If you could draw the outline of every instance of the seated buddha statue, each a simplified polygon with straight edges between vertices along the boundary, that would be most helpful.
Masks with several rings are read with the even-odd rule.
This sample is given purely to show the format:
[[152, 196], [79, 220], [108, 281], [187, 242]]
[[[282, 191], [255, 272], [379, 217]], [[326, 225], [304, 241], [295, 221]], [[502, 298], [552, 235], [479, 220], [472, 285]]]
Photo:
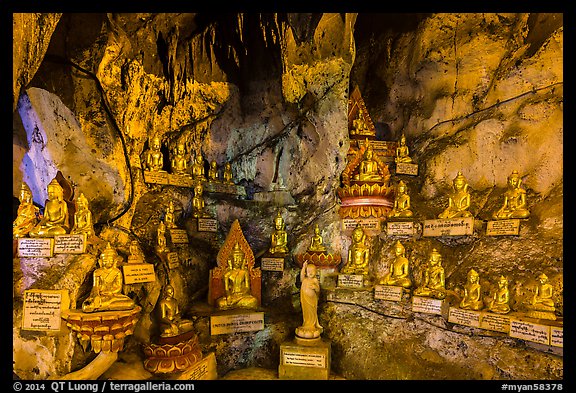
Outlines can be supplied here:
[[161, 253], [167, 251], [166, 229], [165, 223], [162, 221], [160, 221], [157, 228], [157, 238], [156, 251]]
[[150, 141], [150, 147], [144, 152], [143, 163], [144, 169], [153, 172], [163, 171], [164, 158], [163, 154], [161, 150], [161, 139], [159, 135], [155, 134]]
[[95, 235], [92, 218], [92, 214], [89, 208], [87, 199], [82, 192], [77, 199], [76, 204], [76, 209], [74, 213], [74, 224], [70, 234], [86, 234], [86, 238], [88, 238]]
[[17, 216], [13, 222], [13, 237], [18, 238], [27, 236], [30, 231], [34, 228], [38, 221], [39, 208], [34, 205], [32, 192], [26, 182], [22, 182], [20, 190], [19, 200], [20, 202], [17, 212]]
[[271, 236], [271, 245], [269, 249], [269, 254], [284, 254], [289, 252], [287, 245], [287, 233], [285, 229], [285, 224], [280, 212], [279, 210], [274, 220], [275, 227], [274, 231]]
[[402, 133], [401, 138], [399, 144], [396, 149], [396, 153], [395, 160], [396, 163], [410, 163], [413, 161], [412, 160], [409, 156], [409, 149], [407, 145], [406, 144], [406, 139], [404, 135]]
[[500, 276], [498, 282], [498, 286], [497, 290], [493, 293], [492, 297], [485, 299], [485, 302], [487, 310], [494, 313], [503, 314], [509, 313], [511, 309], [509, 305], [510, 296], [508, 286], [508, 281], [505, 276]]
[[482, 291], [481, 286], [479, 283], [479, 275], [474, 269], [470, 269], [467, 276], [467, 281], [464, 287], [464, 294], [463, 298], [460, 303], [460, 308], [464, 309], [475, 310], [479, 310], [483, 308]]
[[171, 229], [176, 227], [175, 220], [174, 206], [173, 201], [170, 201], [166, 211], [165, 214], [164, 220], [165, 226], [167, 229]]
[[135, 302], [129, 297], [122, 293], [123, 283], [123, 276], [121, 270], [116, 266], [118, 255], [115, 249], [108, 243], [106, 247], [99, 256], [99, 267], [93, 272], [93, 287], [89, 296], [82, 304], [82, 311], [87, 312], [129, 310], [135, 308]]
[[373, 149], [372, 144], [366, 141], [367, 145], [366, 149], [364, 153], [363, 158], [359, 165], [358, 169], [358, 173], [354, 176], [354, 180], [361, 181], [378, 182], [384, 180], [379, 171], [379, 163], [374, 157], [374, 153]]
[[208, 172], [208, 181], [211, 182], [219, 182], [219, 175], [217, 163], [215, 160], [211, 160]]
[[160, 337], [173, 337], [187, 332], [193, 329], [193, 322], [182, 318], [181, 315], [178, 302], [174, 295], [174, 289], [171, 285], [167, 285], [164, 292], [164, 295], [159, 302], [159, 308], [160, 316], [159, 320], [160, 328]]
[[457, 175], [453, 180], [453, 191], [449, 196], [449, 202], [448, 206], [438, 217], [443, 219], [450, 218], [470, 217], [473, 215], [468, 211], [471, 202], [471, 198], [467, 189], [468, 185], [466, 179], [459, 171]]
[[185, 144], [183, 142], [179, 142], [174, 150], [173, 155], [171, 159], [171, 173], [175, 174], [184, 175], [188, 175], [188, 161]]
[[508, 176], [508, 188], [504, 195], [504, 199], [503, 206], [493, 214], [493, 219], [504, 219], [527, 218], [529, 217], [530, 213], [526, 206], [526, 190], [521, 186], [522, 180], [516, 170]]
[[47, 185], [48, 199], [45, 204], [43, 216], [37, 224], [29, 233], [29, 237], [52, 237], [56, 235], [63, 235], [69, 233], [69, 221], [68, 206], [66, 202], [63, 198], [63, 189], [55, 178]]
[[227, 184], [233, 184], [233, 176], [232, 167], [230, 162], [226, 162], [224, 167], [223, 176], [223, 181]]
[[[546, 274], [543, 273], [538, 276], [538, 284], [536, 287], [534, 294], [531, 298], [527, 307], [531, 311], [535, 311], [537, 316], [544, 319], [556, 319], [554, 312], [556, 310], [553, 298], [553, 286], [549, 282], [549, 280]], [[531, 315], [530, 311], [529, 315]]]
[[129, 249], [129, 254], [127, 260], [128, 263], [146, 263], [144, 254], [137, 240], [133, 240], [130, 242]]
[[326, 251], [326, 247], [321, 243], [323, 243], [323, 239], [320, 233], [320, 230], [318, 224], [315, 224], [314, 233], [312, 237], [310, 247], [309, 245], [308, 251], [320, 252], [324, 252]]
[[375, 133], [370, 131], [368, 124], [365, 119], [366, 111], [361, 107], [359, 107], [357, 118], [353, 120], [352, 124], [352, 128], [350, 131], [350, 135], [371, 136]]
[[245, 255], [237, 241], [228, 262], [228, 266], [223, 275], [225, 295], [215, 300], [217, 308], [222, 310], [236, 308], [243, 308], [254, 309], [258, 307], [258, 299], [251, 294], [250, 279], [250, 273], [246, 265]]
[[363, 228], [361, 226], [357, 225], [352, 233], [352, 242], [348, 251], [348, 260], [346, 264], [342, 269], [342, 273], [347, 274], [369, 275], [369, 265], [370, 251], [369, 247], [366, 243], [366, 235]]
[[414, 290], [414, 295], [434, 298], [439, 299], [443, 299], [446, 297], [445, 284], [445, 274], [444, 269], [441, 264], [441, 254], [434, 248], [429, 256], [428, 263], [424, 271], [422, 284]]
[[204, 211], [205, 203], [203, 197], [203, 186], [199, 181], [194, 187], [194, 195], [192, 201], [192, 214], [194, 218], [199, 218], [204, 217]]
[[388, 273], [381, 278], [380, 283], [381, 285], [398, 286], [408, 289], [412, 286], [412, 281], [410, 277], [409, 265], [409, 261], [405, 254], [405, 248], [400, 241], [396, 241], [394, 248], [395, 252], [395, 258], [390, 264]]
[[410, 197], [407, 192], [407, 188], [405, 183], [401, 179], [397, 186], [397, 190], [392, 210], [389, 213], [388, 217], [401, 218], [408, 218], [413, 216], [413, 213], [411, 209]]
[[201, 153], [197, 153], [199, 154], [196, 154], [195, 160], [192, 166], [192, 175], [194, 180], [197, 181], [206, 181], [204, 165], [204, 160]]

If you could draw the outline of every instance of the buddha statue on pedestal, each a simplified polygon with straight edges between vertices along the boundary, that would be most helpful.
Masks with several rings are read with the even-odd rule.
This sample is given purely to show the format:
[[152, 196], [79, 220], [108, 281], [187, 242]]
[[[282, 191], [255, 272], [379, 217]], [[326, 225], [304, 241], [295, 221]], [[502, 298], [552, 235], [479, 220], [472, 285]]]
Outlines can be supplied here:
[[407, 188], [405, 183], [401, 179], [397, 185], [397, 192], [395, 197], [394, 204], [392, 209], [389, 213], [388, 217], [393, 218], [409, 218], [413, 216], [411, 208], [410, 196], [407, 192]]
[[195, 160], [192, 166], [192, 175], [194, 180], [198, 182], [204, 181], [206, 180], [205, 173], [204, 164], [204, 160], [202, 155], [200, 152], [196, 154]]
[[396, 153], [395, 160], [396, 163], [411, 163], [413, 159], [409, 157], [409, 149], [407, 145], [406, 144], [406, 139], [403, 133], [402, 135], [399, 144], [396, 149]]
[[412, 288], [412, 281], [410, 277], [409, 261], [405, 254], [405, 248], [399, 240], [394, 244], [395, 256], [394, 260], [390, 263], [389, 272], [383, 276], [379, 283], [382, 285], [396, 286], [400, 286], [406, 289]]
[[509, 303], [510, 297], [508, 286], [508, 281], [505, 276], [500, 276], [498, 282], [498, 286], [496, 290], [490, 298], [485, 299], [486, 309], [491, 312], [501, 314], [508, 314], [511, 310]]
[[467, 278], [467, 282], [464, 287], [464, 295], [459, 305], [459, 307], [463, 309], [476, 310], [481, 310], [484, 306], [482, 298], [482, 290], [481, 286], [479, 282], [479, 275], [474, 269], [470, 269], [468, 273]]
[[220, 181], [219, 179], [219, 175], [217, 163], [215, 160], [211, 160], [208, 172], [208, 181], [212, 183], [216, 183]]
[[287, 233], [285, 229], [285, 224], [282, 216], [279, 210], [274, 220], [275, 229], [271, 236], [271, 245], [269, 249], [269, 254], [287, 254], [289, 251], [287, 245], [288, 240], [287, 237]]
[[541, 319], [557, 320], [555, 313], [556, 309], [553, 297], [553, 287], [549, 282], [548, 276], [542, 272], [538, 277], [538, 283], [535, 289], [535, 291], [527, 306], [528, 310], [528, 316]]
[[144, 152], [143, 163], [144, 169], [152, 172], [156, 172], [163, 171], [164, 159], [163, 154], [161, 150], [161, 139], [159, 135], [155, 134], [150, 141], [150, 147]]
[[354, 176], [354, 180], [361, 181], [376, 182], [380, 182], [384, 180], [379, 171], [379, 162], [375, 159], [372, 144], [366, 141], [367, 145], [363, 158], [358, 168], [358, 173]]
[[503, 206], [493, 214], [493, 219], [497, 220], [504, 219], [515, 219], [517, 218], [522, 219], [530, 217], [530, 213], [526, 206], [526, 191], [521, 187], [522, 180], [515, 169], [508, 178], [508, 190], [505, 192]]
[[224, 183], [229, 184], [234, 184], [233, 180], [233, 176], [232, 167], [230, 162], [226, 162], [224, 168], [223, 175], [223, 179]]
[[180, 312], [178, 301], [174, 296], [174, 288], [170, 285], [166, 285], [163, 298], [159, 301], [160, 320], [159, 318], [160, 326], [160, 337], [174, 337], [192, 330], [193, 326], [192, 321], [182, 318]]
[[323, 244], [323, 239], [320, 233], [320, 229], [318, 225], [319, 224], [315, 224], [314, 233], [311, 240], [310, 246], [308, 247], [308, 251], [321, 252], [325, 252], [326, 248]]
[[66, 202], [63, 198], [63, 188], [55, 178], [47, 185], [48, 199], [45, 204], [43, 216], [38, 223], [29, 233], [29, 237], [52, 237], [56, 235], [63, 235], [69, 233], [69, 221], [68, 206]]
[[185, 145], [183, 142], [179, 142], [176, 146], [172, 155], [171, 160], [171, 170], [172, 174], [185, 175], [189, 176], [188, 169], [188, 159]]
[[316, 266], [306, 261], [303, 264], [300, 274], [301, 285], [300, 290], [300, 300], [303, 320], [302, 325], [296, 328], [295, 331], [296, 336], [305, 339], [314, 339], [319, 338], [324, 328], [320, 325], [318, 317], [318, 302], [320, 291], [320, 284], [316, 274]]
[[224, 282], [225, 296], [221, 297], [216, 300], [216, 305], [218, 309], [242, 308], [254, 309], [258, 307], [258, 299], [251, 294], [251, 289], [250, 274], [246, 265], [245, 255], [238, 243], [236, 243], [231, 256], [228, 262], [228, 267], [224, 274]]
[[87, 199], [82, 192], [77, 199], [76, 204], [76, 210], [74, 213], [74, 224], [70, 234], [85, 234], [87, 239], [95, 235], [92, 218], [92, 214], [89, 208]]
[[30, 231], [34, 228], [38, 221], [39, 208], [34, 205], [32, 193], [27, 183], [22, 182], [20, 190], [19, 200], [20, 202], [17, 212], [17, 216], [13, 223], [13, 237], [18, 238], [27, 236]]
[[352, 129], [349, 130], [351, 136], [374, 136], [375, 133], [370, 129], [366, 120], [367, 113], [364, 108], [360, 105], [357, 117], [352, 122]]
[[442, 255], [434, 248], [430, 254], [428, 261], [428, 265], [425, 269], [423, 275], [423, 281], [421, 285], [414, 290], [414, 295], [439, 299], [443, 299], [446, 297], [445, 282], [445, 274], [444, 269], [441, 264]]
[[357, 225], [352, 233], [352, 242], [348, 251], [348, 261], [341, 271], [344, 274], [355, 274], [368, 276], [369, 272], [370, 249], [366, 242], [366, 235], [363, 228], [361, 226]]
[[205, 214], [204, 210], [205, 204], [203, 197], [203, 186], [199, 181], [194, 187], [194, 195], [192, 201], [192, 214], [194, 218], [202, 218]]
[[453, 191], [449, 196], [448, 206], [438, 217], [442, 219], [451, 218], [472, 217], [472, 213], [468, 211], [471, 201], [470, 193], [468, 191], [468, 184], [465, 178], [460, 171], [453, 181]]

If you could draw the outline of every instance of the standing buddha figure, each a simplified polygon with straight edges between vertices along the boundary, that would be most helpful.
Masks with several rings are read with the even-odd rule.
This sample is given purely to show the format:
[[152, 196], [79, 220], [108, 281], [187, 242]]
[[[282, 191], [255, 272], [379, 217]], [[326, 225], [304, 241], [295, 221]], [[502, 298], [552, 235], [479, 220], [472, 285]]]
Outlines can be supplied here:
[[453, 191], [449, 196], [449, 205], [438, 217], [442, 219], [451, 218], [470, 217], [473, 215], [468, 210], [471, 203], [471, 198], [467, 189], [468, 185], [466, 179], [459, 171], [457, 175], [453, 180]]
[[467, 278], [467, 282], [464, 287], [464, 296], [460, 303], [459, 307], [463, 309], [476, 310], [480, 310], [483, 306], [481, 285], [479, 283], [479, 276], [477, 272], [472, 268], [468, 273]]
[[380, 281], [380, 285], [399, 286], [408, 289], [412, 286], [412, 281], [410, 277], [409, 265], [409, 261], [405, 254], [405, 248], [398, 239], [394, 246], [395, 254], [395, 258], [390, 264], [389, 271]]
[[245, 255], [238, 242], [236, 242], [229, 260], [228, 261], [228, 267], [223, 274], [225, 295], [216, 300], [216, 305], [218, 309], [246, 308], [250, 309], [254, 309], [258, 307], [258, 299], [251, 294], [250, 277], [250, 273], [246, 265]]
[[318, 302], [320, 291], [320, 284], [316, 274], [316, 266], [306, 261], [303, 264], [300, 274], [301, 285], [300, 290], [300, 299], [303, 321], [302, 325], [295, 329], [295, 333], [297, 337], [308, 339], [314, 339], [319, 337], [323, 331], [323, 327], [320, 325], [318, 317]]
[[510, 296], [508, 286], [508, 281], [505, 276], [500, 276], [498, 282], [498, 286], [497, 290], [493, 293], [492, 297], [485, 299], [485, 302], [487, 310], [494, 313], [503, 314], [507, 314], [511, 309], [509, 305]]
[[445, 274], [444, 269], [441, 264], [441, 254], [434, 248], [431, 253], [428, 260], [428, 265], [424, 271], [422, 285], [414, 290], [414, 295], [434, 298], [439, 299], [443, 299], [446, 297], [445, 284]]
[[410, 197], [407, 192], [407, 188], [405, 183], [401, 179], [397, 185], [397, 191], [394, 202], [393, 209], [389, 213], [388, 217], [401, 218], [408, 218], [413, 216], [413, 213], [411, 209]]
[[406, 144], [406, 139], [404, 135], [405, 134], [402, 134], [399, 145], [398, 145], [396, 149], [396, 153], [395, 162], [398, 163], [410, 163], [413, 161], [412, 160], [409, 156], [409, 149], [407, 145]]
[[515, 169], [508, 177], [508, 190], [505, 192], [503, 206], [493, 215], [493, 219], [505, 219], [528, 218], [530, 214], [529, 210], [526, 207], [526, 190], [521, 186], [522, 180]]
[[369, 265], [370, 251], [368, 246], [366, 243], [366, 235], [363, 228], [361, 226], [357, 225], [352, 233], [352, 242], [348, 251], [348, 260], [346, 264], [342, 269], [342, 273], [347, 274], [358, 274], [367, 276], [369, 273]]
[[70, 234], [86, 234], [86, 238], [88, 238], [95, 235], [93, 224], [92, 215], [91, 211], [89, 210], [88, 201], [82, 192], [78, 198], [76, 204], [76, 210], [74, 213], [74, 224]]
[[288, 253], [287, 240], [287, 233], [285, 229], [285, 224], [280, 212], [278, 210], [275, 220], [274, 218], [275, 229], [271, 236], [271, 246], [268, 251], [272, 254], [283, 254]]
[[19, 196], [20, 204], [18, 208], [16, 219], [13, 222], [13, 237], [18, 238], [27, 236], [30, 231], [34, 228], [38, 221], [37, 216], [40, 210], [33, 204], [33, 195], [27, 183], [22, 182]]
[[63, 188], [55, 178], [47, 185], [48, 199], [45, 204], [43, 216], [36, 226], [29, 232], [29, 237], [52, 237], [56, 235], [61, 235], [69, 233], [69, 220], [68, 207], [66, 202], [63, 198]]

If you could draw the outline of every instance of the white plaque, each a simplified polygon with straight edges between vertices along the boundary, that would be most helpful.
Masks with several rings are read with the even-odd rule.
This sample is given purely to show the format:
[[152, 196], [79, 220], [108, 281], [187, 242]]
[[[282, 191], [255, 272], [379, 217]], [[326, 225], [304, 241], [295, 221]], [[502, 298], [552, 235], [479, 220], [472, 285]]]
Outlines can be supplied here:
[[174, 269], [178, 267], [179, 267], [180, 263], [178, 253], [176, 252], [171, 252], [167, 254], [168, 266], [170, 269]]
[[53, 248], [54, 238], [18, 238], [18, 257], [52, 257], [53, 253]]
[[187, 230], [172, 228], [174, 229], [170, 229], [170, 235], [172, 242], [176, 244], [187, 243], [189, 242], [188, 235], [186, 231]]
[[24, 302], [23, 307], [22, 330], [49, 331], [59, 331], [61, 326], [61, 313], [62, 309], [68, 309], [68, 303], [63, 295], [64, 290], [25, 290], [23, 300]]
[[169, 185], [171, 185], [181, 187], [192, 188], [194, 184], [193, 183], [192, 178], [193, 177], [179, 174], [171, 174], [168, 180]]
[[380, 285], [374, 285], [374, 298], [380, 300], [401, 301], [403, 292], [403, 287], [398, 286]]
[[530, 322], [523, 321], [515, 319], [511, 319], [510, 329], [509, 336], [512, 337], [534, 342], [542, 344], [550, 345], [550, 326], [538, 324]]
[[373, 231], [380, 231], [380, 224], [381, 220], [376, 218], [369, 219], [342, 219], [343, 230], [353, 230], [359, 224], [362, 228]]
[[388, 221], [387, 224], [387, 236], [410, 236], [414, 235], [415, 231], [414, 224], [412, 221], [400, 222], [392, 222]]
[[284, 269], [284, 258], [279, 258], [263, 257], [261, 260], [261, 270], [264, 271], [277, 271], [282, 272]]
[[54, 253], [58, 253], [79, 254], [84, 253], [86, 248], [86, 234], [70, 234], [68, 235], [58, 235], [54, 236]]
[[201, 232], [217, 232], [218, 228], [218, 222], [216, 219], [202, 218], [198, 218], [198, 231]]
[[487, 222], [486, 233], [487, 236], [512, 235], [519, 235], [520, 219], [508, 219], [506, 220], [496, 220]]
[[133, 284], [147, 282], [155, 282], [154, 264], [150, 263], [129, 263], [123, 265], [124, 283], [127, 284]]
[[558, 347], [563, 347], [563, 327], [559, 327], [551, 326], [551, 334], [550, 345]]
[[510, 329], [510, 317], [506, 315], [493, 313], [489, 312], [484, 312], [481, 318], [480, 324], [480, 328], [487, 330], [503, 332], [504, 333], [509, 333]]
[[213, 380], [217, 379], [217, 371], [215, 353], [211, 351], [207, 356], [203, 357], [203, 358], [192, 365], [192, 366], [181, 373], [178, 378], [180, 380]]
[[468, 310], [455, 307], [450, 307], [449, 312], [448, 321], [452, 323], [473, 327], [480, 327], [481, 312], [472, 310]]
[[258, 331], [263, 330], [264, 326], [264, 312], [255, 312], [253, 313], [247, 313], [228, 315], [222, 315], [218, 316], [214, 315], [210, 317], [210, 327], [211, 335], [227, 334], [232, 333]]
[[363, 286], [364, 275], [345, 274], [339, 274], [338, 277], [338, 286], [340, 287], [357, 288], [362, 288]]
[[473, 235], [474, 217], [466, 217], [464, 218], [439, 219], [429, 220], [425, 220], [424, 223], [423, 236], [427, 237], [434, 236], [452, 236]]
[[292, 352], [284, 350], [282, 353], [282, 364], [286, 365], [319, 368], [326, 368], [326, 357], [324, 354], [314, 353]]
[[146, 183], [152, 183], [156, 184], [169, 185], [170, 183], [168, 176], [169, 175], [166, 171], [158, 172], [144, 171], [144, 179]]
[[433, 314], [442, 315], [443, 307], [443, 300], [439, 299], [429, 298], [425, 297], [413, 296], [412, 299], [412, 312], [419, 312]]
[[418, 174], [418, 164], [414, 163], [406, 163], [398, 162], [400, 163], [396, 163], [396, 174], [404, 174], [408, 175], [417, 176]]

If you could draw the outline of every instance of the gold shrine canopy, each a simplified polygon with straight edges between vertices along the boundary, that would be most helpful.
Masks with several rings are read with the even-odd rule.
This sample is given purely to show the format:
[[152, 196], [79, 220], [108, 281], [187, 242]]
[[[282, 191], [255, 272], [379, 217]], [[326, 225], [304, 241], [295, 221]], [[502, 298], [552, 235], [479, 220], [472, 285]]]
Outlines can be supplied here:
[[223, 269], [226, 269], [228, 261], [232, 254], [235, 244], [238, 243], [240, 248], [245, 253], [246, 266], [250, 271], [254, 265], [255, 261], [254, 254], [248, 242], [245, 238], [237, 218], [232, 224], [228, 234], [224, 242], [217, 255], [217, 266]]

